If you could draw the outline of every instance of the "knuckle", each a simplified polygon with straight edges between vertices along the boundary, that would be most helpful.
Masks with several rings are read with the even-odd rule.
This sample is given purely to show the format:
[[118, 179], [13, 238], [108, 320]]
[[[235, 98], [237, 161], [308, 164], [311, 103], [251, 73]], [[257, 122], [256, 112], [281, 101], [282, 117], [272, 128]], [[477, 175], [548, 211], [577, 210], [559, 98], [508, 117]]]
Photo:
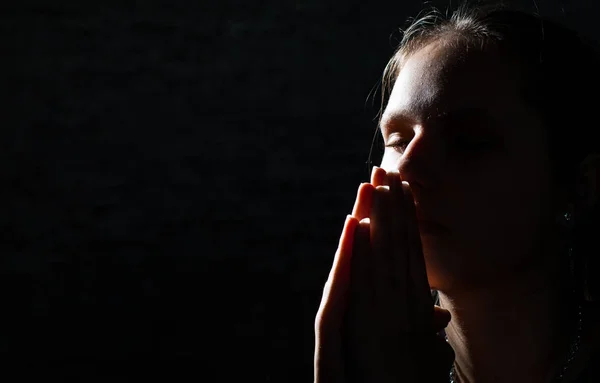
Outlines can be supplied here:
[[324, 294], [315, 318], [314, 324], [315, 332], [320, 333], [329, 321], [328, 316], [329, 318], [328, 312], [331, 311], [331, 303], [329, 297], [328, 299], [328, 294], [327, 289]]
[[322, 312], [320, 309], [315, 317], [314, 324], [314, 330], [317, 335], [319, 334], [321, 329], [323, 320], [322, 319]]
[[331, 326], [330, 325], [330, 319], [328, 314], [327, 316], [324, 309], [320, 309], [315, 317], [314, 326], [314, 330], [317, 338], [322, 338], [326, 333], [327, 335], [328, 330]]
[[325, 326], [326, 322], [325, 307], [326, 306], [322, 303], [316, 314], [314, 322], [314, 329], [316, 334], [318, 334], [322, 331]]

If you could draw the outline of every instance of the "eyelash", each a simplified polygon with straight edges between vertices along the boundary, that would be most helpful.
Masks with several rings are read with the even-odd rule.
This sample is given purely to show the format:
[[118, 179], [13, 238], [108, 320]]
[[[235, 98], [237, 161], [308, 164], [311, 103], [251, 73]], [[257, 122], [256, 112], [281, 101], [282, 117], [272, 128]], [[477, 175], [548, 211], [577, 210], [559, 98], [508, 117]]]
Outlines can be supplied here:
[[[392, 144], [385, 145], [385, 147], [390, 147], [398, 150], [399, 151], [402, 153], [406, 148], [410, 142], [410, 140], [401, 140], [403, 141], [399, 141]], [[400, 150], [397, 149], [402, 149]]]
[[[465, 139], [461, 137], [457, 137], [454, 141], [459, 149], [467, 150], [472, 151], [477, 151], [486, 149], [491, 147], [492, 143], [488, 141], [481, 141], [469, 142], [469, 139]], [[386, 147], [390, 147], [395, 149], [402, 154], [410, 142], [410, 140], [401, 140], [384, 146]]]

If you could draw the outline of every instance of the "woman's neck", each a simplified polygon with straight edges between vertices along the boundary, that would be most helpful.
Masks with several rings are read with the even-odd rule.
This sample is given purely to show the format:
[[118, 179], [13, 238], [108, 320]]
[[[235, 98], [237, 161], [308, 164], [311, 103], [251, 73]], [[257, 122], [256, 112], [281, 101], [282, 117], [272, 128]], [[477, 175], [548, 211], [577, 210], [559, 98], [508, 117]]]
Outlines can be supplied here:
[[456, 354], [455, 362], [457, 374], [460, 382], [545, 382], [560, 362], [570, 341], [569, 316], [563, 318], [562, 314], [574, 310], [569, 307], [564, 292], [567, 287], [561, 283], [559, 268], [556, 263], [544, 271], [531, 271], [518, 278], [513, 274], [511, 278], [491, 286], [450, 293], [440, 291], [440, 306], [451, 311], [452, 319], [446, 330], [449, 342]]

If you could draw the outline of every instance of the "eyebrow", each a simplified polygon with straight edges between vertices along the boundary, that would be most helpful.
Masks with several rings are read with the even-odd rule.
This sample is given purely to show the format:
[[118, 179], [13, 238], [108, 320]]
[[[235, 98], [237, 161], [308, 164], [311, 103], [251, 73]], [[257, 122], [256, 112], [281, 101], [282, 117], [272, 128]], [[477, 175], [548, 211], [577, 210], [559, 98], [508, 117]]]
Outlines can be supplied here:
[[[430, 114], [423, 121], [429, 121], [433, 120], [436, 123], [440, 123], [444, 126], [448, 125], [482, 123], [486, 125], [492, 125], [496, 126], [500, 123], [498, 119], [491, 115], [489, 111], [481, 107], [468, 106], [448, 111], [443, 111], [438, 113], [433, 116]], [[391, 128], [392, 130], [395, 126], [399, 126], [418, 123], [419, 119], [412, 113], [404, 111], [401, 111], [382, 116], [379, 128], [382, 132]]]

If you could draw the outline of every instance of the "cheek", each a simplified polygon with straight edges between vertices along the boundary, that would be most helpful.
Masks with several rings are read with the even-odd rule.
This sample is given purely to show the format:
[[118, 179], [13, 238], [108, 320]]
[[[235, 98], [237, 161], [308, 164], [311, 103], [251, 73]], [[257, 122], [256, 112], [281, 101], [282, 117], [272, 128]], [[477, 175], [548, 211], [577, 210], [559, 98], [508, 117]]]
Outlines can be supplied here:
[[545, 218], [547, 213], [547, 194], [543, 193], [537, 183], [526, 183], [517, 177], [511, 179], [505, 178], [505, 182], [493, 184], [492, 188], [481, 188], [480, 193], [470, 195], [470, 201], [466, 201], [469, 207], [465, 212], [461, 221], [462, 235], [464, 241], [465, 251], [471, 253], [473, 257], [481, 257], [484, 253], [488, 263], [497, 265], [518, 262], [524, 253], [530, 253], [537, 241], [540, 224]]
[[482, 277], [490, 277], [496, 273], [511, 269], [518, 265], [527, 263], [527, 253], [536, 243], [536, 231], [539, 226], [539, 218], [545, 202], [539, 197], [529, 198], [539, 190], [532, 185], [528, 187], [516, 177], [509, 178], [507, 170], [498, 170], [470, 181], [460, 179], [466, 187], [454, 187], [448, 190], [449, 200], [448, 206], [451, 219], [448, 223], [454, 233], [448, 238], [422, 238], [423, 245], [430, 281], [438, 286], [449, 286], [460, 280], [470, 280], [475, 281]]

